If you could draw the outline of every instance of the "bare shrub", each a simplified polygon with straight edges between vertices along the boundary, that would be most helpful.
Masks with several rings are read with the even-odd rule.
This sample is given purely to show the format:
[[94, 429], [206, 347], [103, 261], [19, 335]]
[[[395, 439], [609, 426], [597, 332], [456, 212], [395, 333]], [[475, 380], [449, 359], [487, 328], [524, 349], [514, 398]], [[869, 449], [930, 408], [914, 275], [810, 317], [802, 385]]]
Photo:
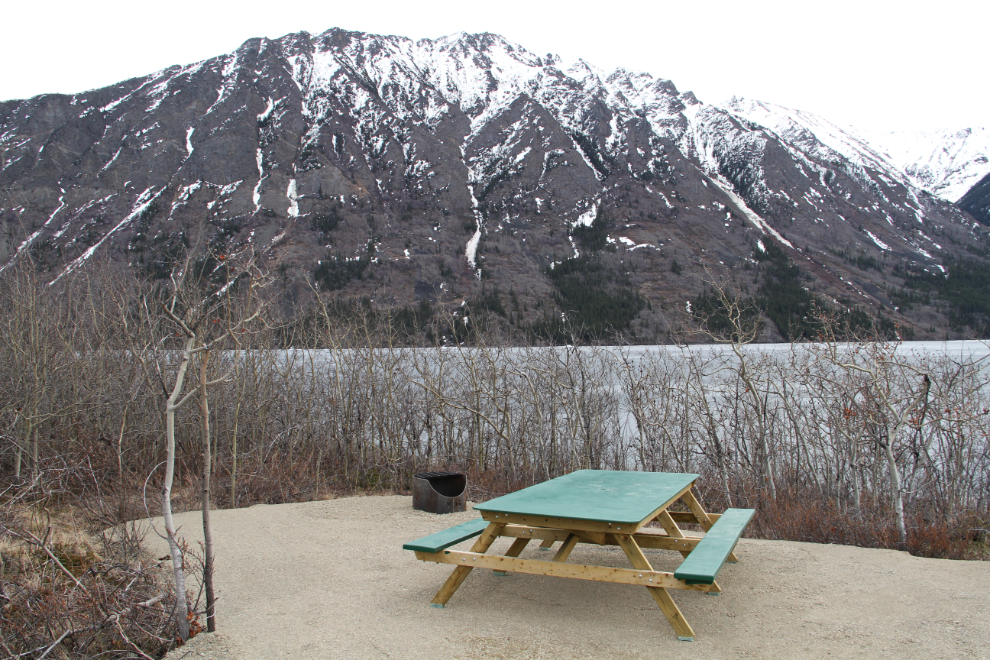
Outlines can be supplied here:
[[139, 527], [118, 521], [114, 526], [97, 529], [93, 524], [105, 521], [106, 510], [101, 508], [101, 500], [88, 496], [80, 497], [72, 478], [92, 481], [83, 469], [74, 469], [72, 475], [60, 467], [50, 470], [42, 463], [30, 484], [0, 493], [0, 646], [10, 657], [92, 658], [125, 650], [134, 657], [160, 656], [173, 645], [174, 627], [169, 606], [175, 595], [159, 562], [142, 552]]
[[[985, 531], [990, 525], [990, 380], [984, 364], [940, 354], [908, 355], [901, 344], [870, 339], [847, 345], [827, 336], [819, 343], [761, 347], [739, 340], [751, 336], [737, 331], [725, 349], [709, 346], [508, 346], [498, 337], [470, 327], [445, 345], [407, 348], [382, 311], [362, 303], [336, 311], [331, 300], [307, 310], [269, 310], [266, 322], [224, 344], [214, 343], [249, 307], [235, 301], [220, 305], [190, 349], [190, 377], [179, 397], [208, 391], [208, 405], [173, 408], [174, 484], [168, 499], [176, 512], [201, 507], [209, 475], [209, 505], [226, 507], [318, 499], [353, 493], [406, 493], [415, 472], [456, 468], [469, 474], [470, 496], [478, 501], [582, 468], [700, 472], [709, 509], [748, 505], [758, 510], [751, 532], [757, 536], [908, 549], [929, 556], [965, 557], [985, 554]], [[149, 509], [162, 511], [169, 394], [189, 336], [160, 307], [169, 292], [93, 267], [52, 285], [30, 271], [7, 270], [0, 278], [0, 323], [20, 333], [0, 345], [0, 484], [24, 489], [36, 471], [63, 469], [55, 491], [91, 495], [106, 522], [143, 517], [146, 494]], [[207, 441], [211, 460], [208, 469], [202, 462]], [[44, 378], [24, 379], [36, 366]]]

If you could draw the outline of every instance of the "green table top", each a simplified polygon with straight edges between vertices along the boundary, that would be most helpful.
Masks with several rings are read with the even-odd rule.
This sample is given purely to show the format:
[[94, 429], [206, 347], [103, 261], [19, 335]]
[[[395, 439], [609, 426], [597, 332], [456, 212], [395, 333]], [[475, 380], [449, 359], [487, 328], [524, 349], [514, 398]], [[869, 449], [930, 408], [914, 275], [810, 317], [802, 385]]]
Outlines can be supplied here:
[[580, 470], [474, 506], [477, 511], [629, 524], [640, 523], [659, 509], [668, 506], [682, 490], [689, 486], [698, 478], [699, 474], [675, 473]]

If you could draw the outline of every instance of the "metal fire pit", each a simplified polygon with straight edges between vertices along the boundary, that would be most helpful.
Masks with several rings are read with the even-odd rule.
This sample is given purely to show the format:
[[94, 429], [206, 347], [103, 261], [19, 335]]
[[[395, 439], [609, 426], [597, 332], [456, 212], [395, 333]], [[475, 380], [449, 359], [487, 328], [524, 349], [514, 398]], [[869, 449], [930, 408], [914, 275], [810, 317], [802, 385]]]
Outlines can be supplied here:
[[463, 473], [441, 472], [428, 472], [413, 475], [412, 487], [413, 509], [437, 513], [448, 513], [466, 511], [466, 477]]

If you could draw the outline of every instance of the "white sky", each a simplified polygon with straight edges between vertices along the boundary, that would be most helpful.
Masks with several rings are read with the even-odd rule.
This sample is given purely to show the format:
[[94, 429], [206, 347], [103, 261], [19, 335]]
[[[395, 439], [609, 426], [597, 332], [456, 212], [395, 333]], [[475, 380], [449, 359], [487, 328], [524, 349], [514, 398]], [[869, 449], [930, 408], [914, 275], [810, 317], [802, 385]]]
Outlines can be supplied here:
[[567, 61], [580, 57], [608, 71], [620, 65], [672, 80], [680, 91], [693, 90], [702, 101], [719, 102], [735, 94], [814, 112], [834, 121], [870, 130], [990, 126], [990, 87], [987, 83], [986, 27], [990, 22], [990, 2], [983, 0], [900, 1], [880, 0], [705, 0], [600, 1], [591, 3], [526, 0], [404, 1], [220, 0], [11, 2], [0, 11], [6, 25], [0, 40], [0, 99], [23, 98], [46, 92], [74, 93], [149, 73], [173, 64], [185, 64], [229, 52], [251, 37], [276, 38], [302, 29], [316, 34], [333, 27], [418, 38], [440, 36], [458, 31], [498, 33], [538, 54], [557, 53]]

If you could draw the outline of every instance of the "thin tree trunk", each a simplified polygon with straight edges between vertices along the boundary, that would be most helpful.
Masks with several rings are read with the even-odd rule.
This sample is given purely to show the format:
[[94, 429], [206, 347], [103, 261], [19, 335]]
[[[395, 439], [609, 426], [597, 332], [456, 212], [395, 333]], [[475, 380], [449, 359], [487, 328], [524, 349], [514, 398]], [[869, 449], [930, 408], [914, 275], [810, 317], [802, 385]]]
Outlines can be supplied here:
[[185, 642], [189, 637], [189, 624], [182, 554], [177, 542], [176, 531], [171, 508], [171, 491], [174, 479], [175, 459], [175, 413], [189, 363], [195, 338], [190, 336], [186, 341], [182, 361], [179, 367], [173, 389], [168, 399], [166, 409], [166, 473], [162, 493], [162, 501], [163, 515], [172, 562], [176, 589], [176, 607], [175, 611], [180, 638]]
[[853, 478], [854, 500], [854, 505], [858, 514], [861, 508], [861, 494], [860, 471], [858, 451], [858, 446], [855, 441], [851, 441], [851, 453], [852, 457], [851, 464]]
[[237, 465], [238, 451], [238, 429], [239, 419], [240, 399], [235, 410], [235, 419], [231, 443], [231, 467], [230, 504], [231, 508], [236, 508], [237, 503], [236, 494]]
[[892, 504], [894, 508], [895, 516], [895, 522], [898, 535], [898, 550], [906, 550], [907, 539], [903, 500], [903, 495], [899, 470], [897, 466], [893, 448], [892, 438], [888, 437], [884, 447], [885, 452], [888, 465]]
[[31, 462], [32, 478], [37, 480], [40, 471], [39, 452], [39, 433], [38, 426], [35, 424], [33, 431], [31, 442]]
[[201, 357], [200, 368], [200, 396], [203, 442], [202, 511], [204, 538], [204, 583], [206, 602], [207, 632], [215, 632], [215, 602], [213, 580], [214, 558], [212, 532], [210, 517], [211, 459], [211, 442], [209, 420], [209, 411], [207, 385], [208, 367], [210, 352], [207, 348]]
[[128, 406], [125, 406], [122, 417], [120, 430], [118, 435], [117, 448], [118, 486], [123, 493], [124, 484], [123, 479], [122, 454], [122, 441], [126, 424]]
[[745, 357], [737, 343], [732, 343], [732, 350], [740, 361], [740, 366], [738, 372], [740, 378], [745, 385], [753, 400], [756, 411], [756, 418], [758, 437], [758, 446], [762, 455], [761, 459], [764, 482], [768, 488], [771, 499], [776, 499], [776, 488], [774, 479], [769, 445], [767, 438], [764, 416], [765, 406], [758, 393], [753, 382], [749, 376]]
[[239, 416], [240, 410], [244, 397], [246, 385], [240, 374], [241, 362], [241, 355], [239, 350], [234, 356], [235, 362], [234, 367], [236, 371], [235, 377], [240, 385], [240, 390], [237, 394], [237, 401], [234, 413], [234, 424], [231, 442], [231, 467], [230, 504], [231, 508], [236, 508], [237, 504], [236, 491], [236, 486], [238, 462], [238, 444]]
[[[15, 433], [15, 444], [14, 473], [15, 480], [19, 482], [21, 477], [24, 448], [20, 440]], [[31, 423], [26, 420], [25, 419], [25, 423]], [[31, 433], [29, 429], [27, 433]]]

